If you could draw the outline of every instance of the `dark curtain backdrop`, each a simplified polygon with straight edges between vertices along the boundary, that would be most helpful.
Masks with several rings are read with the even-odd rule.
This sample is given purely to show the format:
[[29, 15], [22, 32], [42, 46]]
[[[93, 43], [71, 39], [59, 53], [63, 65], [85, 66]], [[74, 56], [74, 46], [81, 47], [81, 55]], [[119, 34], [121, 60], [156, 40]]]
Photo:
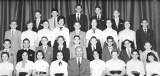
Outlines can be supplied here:
[[83, 13], [87, 15], [88, 17], [88, 19], [94, 15], [95, 15], [94, 9], [96, 5], [98, 5], [102, 7], [102, 9], [103, 15], [110, 19], [113, 17], [113, 10], [118, 9], [120, 12], [121, 13], [120, 18], [124, 19], [125, 20], [130, 20], [132, 29], [136, 31], [139, 27], [140, 29], [140, 23], [141, 19], [145, 18], [148, 19], [149, 23], [149, 28], [153, 29], [155, 34], [156, 42], [156, 51], [158, 51], [159, 53], [160, 47], [159, 48], [160, 42], [160, 34], [159, 36], [160, 28], [160, 14], [159, 16], [160, 10], [160, 1], [158, 0], [0, 0], [0, 48], [1, 50], [3, 46], [2, 46], [4, 38], [5, 31], [6, 31], [10, 29], [9, 25], [11, 21], [11, 20], [16, 19], [19, 26], [16, 28], [19, 30], [24, 31], [26, 27], [26, 22], [29, 20], [33, 20], [34, 18], [34, 14], [35, 10], [39, 10], [42, 11], [42, 19], [47, 19], [51, 18], [51, 9], [53, 8], [57, 8], [59, 12], [59, 15], [63, 15], [63, 16], [67, 17], [75, 12], [74, 8], [77, 3], [79, 3], [83, 5]]

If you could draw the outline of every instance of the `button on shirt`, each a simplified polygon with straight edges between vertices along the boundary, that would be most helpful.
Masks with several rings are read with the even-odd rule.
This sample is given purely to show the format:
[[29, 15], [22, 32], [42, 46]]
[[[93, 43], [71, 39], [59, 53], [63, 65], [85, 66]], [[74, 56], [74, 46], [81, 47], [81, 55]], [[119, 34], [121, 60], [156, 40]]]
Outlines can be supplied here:
[[102, 74], [105, 70], [105, 62], [101, 60], [94, 60], [90, 62], [90, 64], [91, 76], [102, 76]]
[[130, 76], [134, 75], [130, 72], [135, 71], [136, 71], [140, 73], [140, 76], [144, 76], [145, 75], [144, 66], [142, 62], [138, 60], [133, 60], [133, 59], [129, 61], [128, 60], [126, 67], [127, 65], [127, 74]]
[[48, 72], [49, 66], [48, 62], [47, 62], [42, 59], [43, 60], [38, 60], [34, 63], [33, 70], [38, 71], [44, 72]]
[[96, 29], [95, 32], [96, 33], [93, 33], [93, 29], [91, 29], [87, 31], [86, 35], [86, 39], [89, 40], [91, 40], [89, 39], [93, 36], [98, 37], [96, 38], [100, 40], [101, 38], [102, 40], [102, 31], [100, 29]]
[[[67, 65], [68, 65], [65, 61], [61, 61], [62, 64], [63, 65], [59, 66], [59, 62], [61, 62], [59, 60], [55, 60], [57, 61], [53, 61], [51, 64], [50, 69], [50, 75], [53, 76], [55, 75], [53, 74], [60, 73], [64, 73], [64, 75], [62, 76], [68, 76]], [[56, 69], [55, 70], [55, 68], [56, 68]]]
[[33, 69], [33, 62], [28, 60], [27, 61], [25, 64], [25, 67], [22, 67], [22, 63], [23, 65], [22, 61], [18, 62], [16, 66], [16, 70], [18, 70], [20, 72], [27, 72], [27, 73], [31, 70]]
[[[12, 63], [7, 62], [4, 62], [0, 63], [0, 76], [3, 75], [9, 75], [9, 71], [10, 72], [11, 70], [12, 72], [14, 67]], [[7, 67], [6, 68], [6, 66], [7, 66]]]

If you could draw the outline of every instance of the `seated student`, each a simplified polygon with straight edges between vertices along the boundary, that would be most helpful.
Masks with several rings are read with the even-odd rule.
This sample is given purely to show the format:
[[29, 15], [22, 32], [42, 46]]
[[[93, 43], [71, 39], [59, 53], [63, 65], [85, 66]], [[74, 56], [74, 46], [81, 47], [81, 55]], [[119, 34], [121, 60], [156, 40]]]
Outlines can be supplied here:
[[112, 36], [108, 36], [106, 39], [105, 44], [104, 42], [104, 46], [102, 50], [102, 60], [106, 62], [107, 61], [111, 59], [112, 57], [111, 52], [114, 51], [118, 51], [120, 50], [116, 47], [116, 43], [114, 42], [114, 38]]
[[27, 51], [22, 51], [22, 56], [21, 54], [22, 60], [17, 63], [16, 68], [16, 76], [31, 76], [33, 67], [33, 62], [29, 60], [28, 59], [29, 54], [28, 53]]
[[23, 49], [19, 50], [18, 49], [17, 56], [17, 62], [21, 61], [23, 59], [22, 56], [23, 51], [27, 51], [28, 55], [28, 60], [29, 60], [33, 62], [34, 62], [35, 57], [34, 59], [35, 55], [35, 51], [34, 51], [30, 49], [29, 50], [30, 44], [29, 38], [28, 40], [27, 38], [23, 40]]
[[110, 76], [123, 76], [125, 73], [125, 66], [126, 66], [125, 62], [119, 59], [118, 56], [119, 55], [118, 51], [113, 51], [111, 52], [112, 58], [113, 59], [108, 60], [106, 63], [106, 74]]
[[147, 58], [147, 54], [150, 52], [153, 52], [158, 59], [159, 62], [159, 57], [157, 52], [151, 49], [152, 47], [152, 45], [148, 42], [146, 42], [144, 46], [145, 49], [146, 50], [141, 53], [140, 54], [140, 59], [144, 64], [145, 66], [147, 62], [146, 60]]
[[45, 56], [43, 51], [42, 50], [38, 50], [36, 53], [36, 56], [37, 60], [33, 65], [33, 76], [40, 76], [38, 75], [42, 76], [40, 75], [44, 76], [48, 76], [49, 74], [49, 66], [48, 62], [44, 60], [44, 58]]
[[86, 41], [87, 39], [86, 43], [86, 47], [88, 47], [88, 44], [92, 36], [95, 36], [100, 42], [102, 46], [102, 40], [103, 42], [102, 37], [102, 31], [101, 30], [97, 28], [97, 20], [96, 19], [92, 19], [91, 24], [92, 28], [91, 29], [87, 31], [86, 36]]
[[52, 33], [49, 28], [49, 22], [46, 20], [44, 20], [43, 24], [41, 24], [43, 27], [43, 29], [39, 30], [37, 34], [38, 38], [37, 43], [37, 47], [42, 45], [42, 43], [40, 43], [42, 37], [45, 36], [47, 37], [49, 42], [48, 43], [49, 46], [51, 46], [51, 41], [52, 37], [51, 33]]
[[65, 27], [65, 17], [63, 16], [59, 16], [58, 19], [58, 25], [59, 23], [58, 27], [57, 27], [53, 30], [51, 36], [52, 34], [52, 41], [51, 42], [52, 46], [54, 46], [55, 40], [56, 40], [58, 36], [63, 36], [65, 38], [66, 42], [66, 47], [69, 48], [70, 38], [69, 33], [69, 29]]
[[138, 50], [133, 50], [131, 53], [132, 59], [128, 61], [126, 66], [127, 68], [127, 75], [130, 76], [144, 76], [145, 74], [144, 65], [143, 64], [139, 59], [139, 54]]
[[57, 59], [58, 60], [56, 60], [51, 63], [50, 70], [50, 76], [68, 76], [67, 65], [68, 65], [67, 62], [63, 61], [63, 53], [61, 52], [57, 52], [57, 56], [56, 54]]
[[1, 56], [2, 62], [0, 64], [0, 76], [12, 76], [13, 71], [14, 69], [14, 65], [8, 61], [9, 57], [9, 53], [7, 52], [3, 52], [0, 54]]
[[[8, 62], [12, 63], [14, 66], [16, 63], [16, 54], [11, 48], [11, 41], [9, 39], [5, 39], [4, 42], [3, 46], [4, 48], [4, 49], [0, 51], [0, 55], [1, 55], [2, 52], [6, 52], [9, 53]], [[2, 60], [1, 56], [0, 57], [0, 62], [2, 62], [2, 61], [1, 58]]]
[[[35, 51], [37, 43], [36, 44], [37, 40], [37, 33], [32, 30], [33, 26], [33, 23], [30, 21], [28, 21], [27, 24], [27, 30], [23, 32], [22, 31], [21, 40], [22, 43], [24, 39], [27, 38], [30, 40], [30, 49], [34, 50]], [[20, 44], [23, 45], [23, 44], [24, 43]], [[23, 46], [22, 47], [23, 49]]]
[[94, 60], [90, 62], [90, 64], [91, 76], [105, 76], [105, 62], [99, 59], [99, 52], [95, 50], [96, 51], [93, 51]]
[[75, 48], [79, 46], [83, 47], [84, 51], [83, 52], [83, 57], [86, 58], [87, 58], [86, 51], [85, 47], [80, 44], [81, 43], [81, 39], [79, 35], [75, 35], [73, 39], [73, 44], [74, 45], [70, 46], [69, 50], [70, 48], [70, 58], [72, 58], [76, 57], [75, 52]]
[[127, 39], [126, 40], [125, 39], [123, 43], [122, 41], [122, 43], [125, 48], [126, 49], [123, 49], [120, 53], [119, 58], [125, 62], [126, 64], [131, 58], [131, 53], [133, 50], [132, 45], [132, 41], [131, 41]]
[[59, 52], [59, 51], [63, 53], [63, 60], [67, 62], [68, 62], [68, 61], [70, 58], [70, 52], [68, 48], [66, 46], [66, 42], [63, 36], [58, 36], [57, 41], [56, 39], [55, 44], [53, 48], [54, 48], [53, 51], [53, 61], [57, 59], [56, 56], [57, 52]]
[[83, 46], [86, 46], [85, 42], [86, 43], [85, 41], [87, 40], [85, 40], [86, 34], [86, 33], [80, 30], [81, 27], [80, 22], [75, 22], [74, 25], [75, 31], [71, 32], [70, 33], [70, 46], [74, 45], [73, 44], [73, 39], [75, 35], [78, 35], [80, 38], [80, 42], [82, 43], [79, 43]]
[[[51, 64], [51, 63], [53, 59], [53, 48], [47, 45], [48, 43], [49, 42], [47, 37], [45, 36], [44, 35], [41, 39], [41, 41], [42, 45], [36, 48], [36, 54], [38, 50], [42, 50], [44, 53], [44, 58], [43, 59], [49, 63], [47, 64]], [[37, 59], [36, 58], [36, 60], [37, 60]]]
[[158, 60], [154, 53], [152, 52], [151, 52], [147, 54], [147, 61], [148, 63], [146, 65], [146, 76], [160, 76], [160, 62], [158, 62]]
[[86, 49], [87, 55], [87, 59], [91, 61], [94, 60], [93, 53], [94, 49], [95, 50], [99, 51], [100, 55], [99, 53], [100, 57], [101, 60], [102, 49], [100, 45], [100, 43], [98, 43], [98, 39], [94, 36], [92, 37], [91, 38], [87, 48]]

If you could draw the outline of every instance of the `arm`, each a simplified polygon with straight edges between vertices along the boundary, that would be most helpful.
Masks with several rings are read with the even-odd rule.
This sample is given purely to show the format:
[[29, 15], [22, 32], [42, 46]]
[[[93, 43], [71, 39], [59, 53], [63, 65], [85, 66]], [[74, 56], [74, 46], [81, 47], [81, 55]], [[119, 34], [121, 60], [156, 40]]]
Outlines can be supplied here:
[[86, 70], [84, 76], [90, 76], [90, 62], [88, 61], [86, 68]]
[[84, 17], [84, 21], [85, 25], [84, 23], [85, 28], [85, 32], [89, 31], [88, 30], [88, 22], [87, 17], [88, 16], [84, 15], [85, 19]]
[[106, 68], [106, 74], [110, 76], [112, 76], [112, 75], [109, 70], [110, 69]]
[[120, 70], [122, 71], [120, 75], [118, 76], [124, 76], [125, 74], [125, 66]]

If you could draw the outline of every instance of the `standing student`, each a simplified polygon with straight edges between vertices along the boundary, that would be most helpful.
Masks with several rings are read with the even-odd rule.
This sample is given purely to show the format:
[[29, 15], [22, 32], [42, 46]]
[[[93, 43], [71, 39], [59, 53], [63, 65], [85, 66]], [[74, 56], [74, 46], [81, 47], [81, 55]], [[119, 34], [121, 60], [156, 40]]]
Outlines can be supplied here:
[[12, 20], [10, 25], [11, 29], [10, 30], [5, 32], [5, 39], [10, 39], [11, 41], [11, 47], [12, 51], [16, 52], [21, 49], [21, 31], [20, 31], [16, 29], [18, 25], [17, 24], [16, 20]]

